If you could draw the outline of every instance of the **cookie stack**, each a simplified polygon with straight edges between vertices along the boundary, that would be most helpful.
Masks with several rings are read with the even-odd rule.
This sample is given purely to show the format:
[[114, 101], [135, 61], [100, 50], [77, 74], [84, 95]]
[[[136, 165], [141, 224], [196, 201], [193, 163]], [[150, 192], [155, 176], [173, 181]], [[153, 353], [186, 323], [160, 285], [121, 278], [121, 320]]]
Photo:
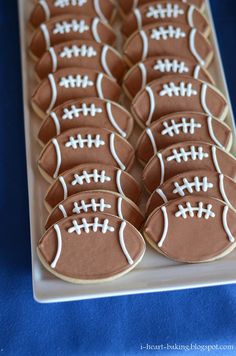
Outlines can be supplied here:
[[137, 157], [144, 166], [143, 175], [143, 183], [150, 196], [146, 208], [147, 218], [144, 228], [144, 235], [153, 248], [167, 257], [177, 261], [193, 263], [211, 261], [226, 255], [235, 248], [236, 224], [235, 214], [236, 202], [236, 162], [233, 156], [229, 153], [232, 145], [232, 131], [224, 121], [227, 117], [228, 107], [226, 100], [215, 84], [215, 80], [210, 74], [208, 69], [214, 57], [214, 51], [208, 37], [211, 31], [209, 24], [201, 11], [204, 7], [204, 1], [200, 0], [178, 1], [174, 0], [149, 2], [142, 0], [120, 0], [121, 13], [127, 13], [123, 21], [122, 32], [127, 38], [123, 48], [125, 61], [131, 67], [123, 79], [123, 87], [127, 96], [131, 101], [131, 111], [137, 123], [143, 130], [138, 142], [136, 152]]
[[128, 172], [133, 165], [135, 156], [133, 148], [127, 140], [133, 130], [133, 119], [129, 112], [118, 104], [121, 93], [120, 83], [126, 70], [126, 63], [113, 46], [117, 37], [111, 26], [116, 10], [115, 4], [109, 0], [46, 0], [37, 2], [30, 19], [30, 25], [35, 28], [29, 49], [32, 57], [36, 60], [35, 71], [39, 83], [32, 97], [32, 106], [37, 115], [43, 119], [38, 135], [39, 141], [43, 147], [38, 163], [39, 169], [45, 179], [51, 184], [45, 198], [45, 204], [50, 214], [45, 224], [46, 232], [38, 244], [38, 255], [44, 266], [52, 273], [58, 277], [73, 283], [87, 283], [113, 279], [126, 273], [135, 267], [141, 260], [145, 251], [145, 243], [138, 230], [143, 222], [144, 218], [137, 205], [141, 192], [141, 187]]

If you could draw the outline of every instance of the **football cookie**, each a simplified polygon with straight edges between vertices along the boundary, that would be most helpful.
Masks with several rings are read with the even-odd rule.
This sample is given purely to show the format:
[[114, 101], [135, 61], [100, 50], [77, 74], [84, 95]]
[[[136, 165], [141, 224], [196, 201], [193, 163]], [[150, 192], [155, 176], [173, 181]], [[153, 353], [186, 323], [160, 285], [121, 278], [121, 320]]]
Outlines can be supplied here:
[[169, 258], [179, 262], [183, 262], [194, 263], [212, 261], [228, 254], [235, 248], [236, 224], [236, 212], [219, 200], [204, 196], [197, 196], [191, 195], [172, 201], [153, 211], [145, 223], [144, 232], [145, 237], [152, 247]]
[[145, 129], [138, 140], [136, 151], [136, 156], [142, 164], [147, 163], [150, 158], [160, 150], [176, 143], [187, 141], [201, 141], [210, 143], [218, 146], [227, 151], [230, 151], [232, 144], [232, 130], [225, 123], [203, 113], [185, 112], [175, 114], [171, 114], [161, 118], [153, 123], [150, 127]]
[[160, 185], [170, 178], [178, 174], [194, 170], [207, 170], [226, 175], [235, 180], [236, 180], [236, 161], [234, 157], [217, 146], [202, 142], [189, 141], [176, 144], [168, 147], [160, 151], [149, 160], [143, 171], [143, 181], [145, 186], [150, 193]]
[[56, 206], [48, 217], [45, 227], [47, 229], [54, 224], [63, 218], [73, 215], [80, 215], [85, 213], [89, 213], [102, 212], [110, 214], [117, 216], [121, 219], [128, 221], [138, 229], [140, 229], [142, 224], [143, 224], [144, 218], [139, 208], [130, 200], [116, 193], [107, 191], [103, 191], [93, 191], [81, 192], [69, 197]]
[[161, 24], [152, 24], [144, 26], [142, 30], [134, 32], [127, 40], [124, 45], [123, 51], [126, 62], [131, 66], [136, 63], [144, 60], [148, 57], [155, 56], [172, 56], [189, 58], [198, 62], [202, 66], [207, 67], [210, 63], [212, 61], [214, 52], [210, 43], [204, 36], [195, 29], [183, 24], [169, 21]]
[[116, 166], [123, 170], [129, 170], [134, 162], [134, 150], [130, 143], [117, 134], [108, 130], [100, 128], [83, 127], [83, 128], [70, 129], [48, 142], [41, 153], [38, 162], [39, 169], [42, 174], [47, 180], [56, 179], [58, 175], [75, 166], [88, 163], [101, 163]]
[[79, 216], [75, 215], [61, 220], [50, 228], [41, 239], [38, 244], [37, 251], [39, 257], [44, 267], [56, 276], [66, 281], [74, 283], [83, 283], [100, 282], [114, 279], [123, 275], [135, 267], [141, 260], [145, 251], [145, 243], [141, 235], [136, 228], [124, 220], [112, 215], [101, 213], [91, 213]]
[[116, 11], [115, 6], [112, 1], [108, 0], [39, 0], [35, 6], [31, 14], [29, 22], [31, 26], [35, 28], [39, 26], [39, 25], [53, 17], [67, 14], [78, 15], [85, 15], [95, 17], [99, 17], [103, 22], [112, 21]]
[[35, 68], [37, 75], [40, 79], [46, 78], [48, 74], [53, 73], [57, 70], [68, 67], [77, 67], [89, 69], [92, 69], [103, 72], [109, 76], [113, 77], [119, 81], [121, 81], [126, 70], [126, 65], [120, 54], [113, 48], [107, 45], [98, 43], [94, 41], [85, 40], [77, 40], [63, 43], [49, 48], [39, 60], [36, 65]]
[[129, 137], [133, 129], [133, 119], [130, 113], [117, 103], [97, 98], [85, 98], [83, 99], [77, 99], [68, 101], [57, 107], [46, 117], [41, 126], [38, 134], [38, 138], [41, 144], [45, 144], [55, 136], [60, 134], [68, 129], [84, 127], [101, 127], [118, 133], [125, 138]]
[[123, 196], [128, 198], [138, 205], [141, 193], [141, 186], [130, 174], [116, 167], [97, 163], [86, 163], [86, 164], [74, 167], [58, 177], [49, 188], [45, 197], [45, 205], [48, 211], [51, 211], [56, 205], [70, 196], [81, 192], [98, 190], [111, 191], [116, 192]]
[[122, 32], [124, 36], [128, 37], [134, 32], [138, 30], [141, 31], [143, 26], [153, 23], [160, 25], [162, 22], [171, 21], [174, 23], [182, 23], [194, 28], [205, 36], [207, 37], [211, 31], [210, 26], [208, 22], [201, 12], [194, 6], [186, 3], [174, 0], [166, 0], [164, 1], [156, 1], [150, 2], [134, 9], [127, 16], [124, 20], [122, 28]]
[[[129, 12], [147, 3], [155, 3], [159, 3], [159, 1], [141, 0], [119, 0], [119, 5], [120, 11], [122, 15], [123, 16], [127, 15]], [[202, 11], [204, 10], [205, 4], [205, 0], [177, 0], [176, 3], [186, 3], [192, 5], [193, 5]]]
[[49, 74], [48, 78], [43, 80], [36, 88], [32, 98], [32, 106], [34, 110], [40, 117], [44, 117], [46, 113], [50, 113], [53, 109], [55, 107], [69, 100], [90, 97], [98, 97], [101, 99], [107, 99], [115, 101], [119, 100], [121, 93], [121, 89], [114, 79], [109, 77], [103, 73], [94, 70], [82, 68], [65, 68], [55, 72], [54, 74]]
[[100, 20], [96, 16], [96, 18], [80, 15], [81, 16], [71, 15], [64, 15], [62, 16], [54, 17], [42, 24], [34, 32], [31, 43], [29, 49], [31, 56], [35, 59], [41, 57], [46, 50], [55, 45], [66, 41], [77, 40], [94, 40], [98, 42], [106, 43], [112, 45], [114, 44], [116, 37], [114, 32], [111, 27]]
[[169, 75], [153, 81], [137, 94], [133, 101], [132, 100], [131, 110], [138, 123], [143, 127], [148, 126], [153, 122], [168, 114], [184, 111], [202, 112], [208, 115], [224, 120], [228, 112], [228, 108], [227, 101], [217, 88], [208, 83], [187, 76], [175, 75]]
[[214, 84], [214, 80], [213, 79], [207, 70], [202, 67], [193, 60], [188, 58], [168, 56], [169, 57], [165, 57], [152, 57], [148, 58], [142, 62], [138, 63], [132, 67], [130, 69], [126, 74], [123, 80], [123, 88], [127, 97], [128, 97], [131, 101], [140, 90], [145, 88], [146, 84], [167, 75], [178, 74], [187, 75], [200, 80]]
[[236, 209], [236, 182], [230, 178], [212, 171], [196, 170], [198, 171], [191, 171], [182, 173], [169, 179], [157, 188], [154, 190], [147, 203], [146, 208], [146, 215], [148, 216], [153, 210], [170, 201], [179, 198], [191, 195], [206, 196], [216, 198], [225, 202], [231, 209]]

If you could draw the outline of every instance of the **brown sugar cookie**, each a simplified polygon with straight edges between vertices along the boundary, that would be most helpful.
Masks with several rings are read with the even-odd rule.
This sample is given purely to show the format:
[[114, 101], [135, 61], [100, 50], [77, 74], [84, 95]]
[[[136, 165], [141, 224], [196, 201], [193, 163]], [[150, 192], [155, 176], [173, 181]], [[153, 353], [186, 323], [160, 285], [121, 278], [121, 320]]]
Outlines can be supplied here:
[[207, 37], [211, 31], [210, 26], [208, 22], [204, 16], [196, 7], [185, 2], [181, 2], [174, 0], [166, 0], [164, 1], [157, 1], [149, 2], [139, 7], [133, 9], [125, 18], [121, 30], [124, 36], [128, 37], [137, 30], [142, 30], [142, 27], [152, 23], [161, 24], [162, 22], [171, 21], [174, 23], [182, 23], [194, 28], [205, 36]]
[[41, 144], [45, 144], [54, 137], [69, 129], [84, 127], [101, 127], [116, 132], [125, 138], [129, 137], [133, 129], [133, 119], [130, 113], [117, 103], [110, 101], [97, 98], [85, 98], [81, 99], [77, 99], [66, 102], [56, 107], [43, 121], [38, 134], [38, 138]]
[[162, 56], [158, 57], [150, 57], [145, 60], [134, 65], [126, 74], [123, 80], [123, 88], [126, 95], [131, 101], [139, 91], [145, 88], [145, 86], [154, 80], [159, 79], [167, 75], [186, 75], [209, 83], [214, 85], [214, 80], [206, 69], [202, 67], [195, 61], [189, 58], [178, 57], [174, 56]]
[[196, 171], [190, 171], [179, 174], [169, 179], [155, 189], [149, 199], [146, 206], [146, 215], [148, 216], [153, 210], [162, 205], [169, 202], [169, 201], [190, 195], [204, 196], [213, 197], [223, 201], [231, 208], [236, 209], [236, 182], [230, 178], [219, 173], [208, 170], [198, 170]]
[[50, 214], [46, 222], [45, 227], [47, 229], [54, 224], [63, 218], [73, 215], [79, 215], [87, 213], [96, 212], [101, 212], [106, 213], [117, 216], [122, 219], [128, 221], [138, 229], [140, 229], [144, 221], [144, 217], [137, 205], [127, 198], [124, 197], [117, 193], [108, 191], [100, 190], [92, 191], [81, 192], [71, 196], [57, 205]]
[[151, 192], [170, 178], [175, 176], [178, 174], [194, 170], [208, 170], [226, 175], [236, 181], [236, 161], [234, 157], [217, 146], [209, 144], [210, 143], [189, 141], [187, 142], [182, 142], [168, 147], [160, 151], [149, 160], [143, 171], [143, 182], [148, 191]]
[[109, 76], [115, 78], [118, 82], [122, 79], [127, 67], [121, 55], [112, 47], [108, 45], [99, 43], [93, 40], [75, 40], [62, 43], [48, 49], [36, 63], [35, 70], [38, 78], [42, 79], [48, 76], [48, 74], [53, 73], [60, 69], [70, 67], [79, 67], [103, 72]]
[[221, 201], [207, 196], [199, 196], [191, 195], [171, 201], [161, 207], [154, 210], [145, 223], [144, 232], [145, 237], [152, 247], [169, 258], [179, 262], [195, 263], [212, 261], [225, 256], [235, 248], [236, 224], [236, 212]]
[[136, 151], [136, 156], [142, 164], [147, 163], [150, 158], [160, 150], [176, 143], [187, 141], [202, 141], [214, 144], [227, 151], [230, 151], [232, 144], [232, 131], [230, 127], [223, 122], [216, 119], [203, 113], [185, 112], [170, 114], [161, 118], [158, 120], [153, 122], [150, 127], [145, 129], [138, 140]]
[[151, 56], [173, 56], [180, 57], [182, 56], [197, 61], [201, 66], [208, 67], [212, 60], [214, 53], [210, 42], [200, 33], [196, 29], [180, 23], [174, 23], [170, 21], [160, 24], [152, 24], [144, 26], [141, 31], [134, 32], [126, 41], [123, 48], [124, 57], [127, 63], [131, 66], [136, 63], [142, 61]]
[[52, 183], [47, 192], [45, 198], [45, 206], [49, 211], [62, 201], [66, 199], [71, 195], [86, 191], [103, 190], [116, 192], [123, 196], [128, 198], [138, 205], [141, 193], [141, 186], [130, 174], [114, 166], [110, 166], [105, 164], [93, 163], [87, 163], [85, 164], [74, 167], [61, 175]]
[[112, 21], [113, 18], [116, 11], [115, 5], [112, 1], [108, 0], [42, 0], [37, 2], [31, 14], [29, 22], [31, 26], [35, 28], [39, 26], [39, 25], [53, 17], [67, 14], [78, 15], [85, 15], [95, 17], [99, 17], [103, 22]]
[[46, 180], [50, 181], [57, 178], [59, 174], [80, 164], [93, 163], [101, 163], [110, 165], [114, 165], [123, 170], [129, 170], [132, 166], [134, 162], [134, 150], [130, 143], [114, 132], [100, 128], [83, 127], [68, 130], [49, 141], [42, 151], [38, 160], [38, 166], [40, 171]]
[[133, 269], [141, 260], [145, 251], [145, 243], [143, 237], [133, 225], [115, 216], [102, 213], [91, 213], [79, 216], [75, 215], [61, 220], [50, 228], [39, 241], [37, 251], [40, 260], [46, 269], [59, 278], [72, 283], [91, 283], [112, 280], [123, 275]]
[[70, 15], [65, 15], [54, 17], [43, 23], [34, 31], [32, 39], [29, 48], [30, 53], [32, 58], [36, 59], [42, 56], [45, 51], [51, 47], [63, 42], [74, 40], [94, 40], [100, 43], [106, 43], [112, 45], [116, 39], [116, 35], [110, 26], [97, 18], [81, 15], [76, 15], [72, 14]]
[[159, 79], [155, 80], [148, 85], [136, 95], [132, 102], [131, 110], [136, 120], [142, 127], [149, 126], [152, 122], [157, 120], [166, 115], [183, 111], [190, 111], [201, 112], [219, 119], [224, 120], [228, 112], [228, 105], [226, 100], [222, 93], [215, 87], [210, 84], [194, 78], [182, 75], [170, 75]]
[[53, 110], [53, 108], [69, 100], [90, 97], [98, 97], [101, 99], [108, 99], [114, 101], [118, 101], [121, 94], [121, 89], [115, 80], [101, 72], [89, 69], [81, 68], [67, 68], [61, 69], [52, 74], [49, 74], [48, 78], [41, 81], [34, 91], [31, 102], [34, 110], [40, 117], [44, 117], [46, 113], [48, 113]]

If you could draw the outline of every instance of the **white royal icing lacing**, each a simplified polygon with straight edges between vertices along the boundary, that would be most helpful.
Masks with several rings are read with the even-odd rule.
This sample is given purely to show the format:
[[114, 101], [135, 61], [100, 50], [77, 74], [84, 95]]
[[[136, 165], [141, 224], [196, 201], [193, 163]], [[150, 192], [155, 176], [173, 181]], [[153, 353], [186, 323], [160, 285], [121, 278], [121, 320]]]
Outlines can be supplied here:
[[81, 7], [87, 3], [87, 0], [58, 0], [54, 1], [54, 6], [57, 7], [63, 8], [69, 6], [76, 6]]
[[85, 33], [83, 32], [89, 31], [90, 27], [86, 24], [85, 20], [76, 20], [74, 19], [69, 22], [67, 21], [57, 22], [53, 30], [53, 34], [64, 34], [72, 32]]
[[188, 118], [190, 119], [185, 118], [181, 118], [181, 122], [180, 123], [176, 123], [172, 118], [170, 126], [167, 121], [164, 121], [163, 124], [164, 128], [161, 132], [162, 135], [168, 135], [171, 137], [173, 137], [175, 135], [179, 135], [181, 131], [185, 134], [193, 134], [195, 133], [195, 129], [201, 128], [202, 126], [201, 124], [196, 122], [194, 118]]
[[177, 182], [174, 182], [175, 189], [173, 191], [174, 194], [178, 194], [183, 197], [184, 195], [185, 197], [185, 190], [189, 193], [191, 194], [194, 193], [194, 189], [197, 192], [204, 191], [202, 192], [207, 192], [208, 190], [213, 188], [213, 184], [212, 183], [208, 181], [208, 177], [203, 177], [202, 179], [197, 176], [195, 176], [193, 180], [194, 181], [188, 181], [188, 179], [187, 178], [183, 178], [183, 183], [182, 185]]
[[195, 217], [195, 213], [197, 213], [197, 217], [200, 218], [204, 217], [205, 219], [209, 219], [210, 217], [214, 218], [215, 217], [215, 213], [210, 209], [212, 209], [212, 205], [211, 204], [207, 204], [207, 205], [204, 209], [204, 205], [203, 202], [199, 202], [198, 205], [199, 206], [193, 207], [192, 206], [190, 202], [186, 202], [186, 207], [185, 207], [181, 204], [178, 205], [178, 209], [179, 209], [175, 214], [176, 217], [183, 217], [185, 220], [188, 216], [188, 214], [191, 218]]
[[184, 61], [179, 61], [175, 59], [173, 61], [167, 58], [165, 59], [160, 59], [156, 61], [156, 63], [153, 67], [153, 69], [159, 71], [163, 73], [166, 72], [171, 72], [183, 74], [184, 73], [188, 73], [189, 71], [189, 69]]
[[82, 212], [88, 212], [90, 208], [93, 212], [101, 211], [99, 212], [104, 212], [105, 209], [110, 209], [111, 207], [111, 205], [106, 203], [104, 199], [102, 198], [97, 201], [95, 200], [97, 199], [92, 199], [91, 198], [90, 203], [85, 204], [87, 203], [83, 200], [80, 201], [79, 204], [76, 202], [74, 202], [74, 207], [72, 211], [72, 212], [76, 214], [80, 214]]
[[65, 147], [70, 148], [70, 147], [74, 149], [87, 147], [88, 148], [94, 148], [92, 147], [98, 148], [105, 145], [105, 141], [102, 140], [100, 135], [99, 134], [95, 135], [95, 138], [93, 138], [91, 134], [87, 134], [84, 139], [79, 133], [76, 137], [70, 136], [69, 141], [68, 140], [65, 144]]
[[94, 181], [96, 183], [101, 182], [99, 183], [103, 183], [111, 181], [111, 177], [107, 176], [105, 170], [100, 171], [100, 172], [96, 169], [95, 169], [91, 172], [93, 173], [88, 173], [88, 172], [84, 170], [81, 175], [75, 174], [74, 175], [74, 180], [70, 183], [74, 186], [77, 184], [82, 185], [85, 183], [91, 183], [91, 181]]
[[167, 161], [171, 161], [174, 160], [178, 163], [180, 163], [183, 161], [187, 161], [190, 159], [194, 160], [199, 159], [197, 160], [202, 160], [209, 157], [208, 153], [206, 153], [203, 151], [203, 147], [200, 146], [200, 147], [191, 146], [190, 151], [185, 151], [185, 149], [181, 147], [178, 153], [177, 149], [173, 149], [172, 152], [174, 154], [168, 157], [167, 156]]
[[84, 57], [89, 57], [87, 58], [95, 57], [97, 54], [96, 50], [91, 46], [87, 46], [86, 44], [80, 45], [82, 46], [72, 45], [71, 47], [65, 46], [61, 52], [60, 51], [60, 56], [61, 58]]
[[177, 4], [171, 4], [169, 3], [164, 6], [160, 4], [158, 4], [154, 6], [149, 6], [146, 16], [148, 18], [160, 19], [169, 18], [178, 18], [179, 16], [184, 14], [184, 10]]
[[69, 75], [67, 77], [63, 77], [60, 79], [59, 86], [66, 88], [76, 88], [74, 87], [81, 88], [79, 87], [84, 88], [91, 87], [94, 85], [93, 81], [89, 80], [89, 79], [88, 75], [84, 75], [82, 76], [78, 74], [78, 75], [75, 76]]
[[192, 83], [186, 83], [182, 81], [177, 85], [173, 82], [163, 84], [163, 87], [159, 94], [160, 96], [164, 96], [166, 95], [170, 97], [175, 96], [185, 96], [189, 97], [197, 95], [197, 92], [193, 87]]
[[74, 105], [72, 105], [68, 108], [64, 108], [63, 110], [63, 114], [62, 119], [65, 120], [71, 120], [75, 118], [79, 118], [81, 116], [79, 115], [95, 117], [97, 114], [102, 113], [102, 108], [96, 107], [97, 106], [93, 103], [92, 103], [89, 105], [85, 104], [87, 103], [83, 103], [82, 102], [81, 107], [77, 107]]
[[114, 227], [110, 226], [109, 225], [109, 219], [104, 219], [103, 221], [99, 222], [99, 218], [97, 217], [95, 217], [92, 223], [89, 223], [86, 218], [82, 218], [81, 221], [82, 223], [80, 224], [75, 220], [72, 221], [73, 226], [68, 229], [68, 233], [76, 233], [77, 235], [81, 235], [82, 232], [89, 233], [91, 229], [93, 232], [97, 232], [100, 228], [103, 234], [104, 234], [110, 231], [110, 232], [114, 232]]
[[178, 39], [186, 37], [186, 33], [183, 31], [182, 31], [180, 27], [175, 27], [171, 25], [170, 25], [166, 28], [165, 28], [162, 26], [158, 27], [157, 29], [153, 29], [151, 34], [150, 38], [154, 40], [166, 40], [170, 38]]

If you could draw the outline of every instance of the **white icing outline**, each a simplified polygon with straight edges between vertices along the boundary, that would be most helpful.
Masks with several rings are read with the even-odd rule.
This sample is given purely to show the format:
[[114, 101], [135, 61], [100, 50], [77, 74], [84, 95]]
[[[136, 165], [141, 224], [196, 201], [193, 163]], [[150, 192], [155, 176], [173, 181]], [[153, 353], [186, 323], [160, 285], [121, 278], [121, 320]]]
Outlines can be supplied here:
[[63, 176], [59, 176], [58, 179], [61, 184], [63, 190], [64, 198], [63, 200], [67, 199], [68, 195], [68, 191], [67, 186], [65, 180]]
[[152, 132], [150, 128], [146, 128], [146, 132], [147, 136], [149, 139], [151, 143], [153, 150], [153, 155], [157, 153], [157, 149], [155, 140]]
[[43, 35], [45, 42], [46, 49], [48, 49], [49, 48], [51, 43], [49, 34], [47, 26], [44, 23], [40, 25], [40, 29]]
[[161, 173], [160, 181], [160, 185], [163, 184], [165, 175], [165, 168], [163, 158], [161, 153], [159, 152], [158, 151], [157, 156], [158, 158], [160, 163]]
[[58, 175], [61, 165], [61, 153], [60, 148], [58, 142], [54, 137], [52, 140], [52, 144], [54, 145], [56, 153], [57, 159], [57, 163], [55, 171], [53, 175], [54, 180], [55, 179], [59, 176]]
[[122, 170], [125, 170], [126, 168], [125, 166], [119, 158], [115, 150], [114, 142], [115, 138], [115, 134], [113, 133], [111, 133], [110, 136], [110, 150], [112, 155], [114, 159]]
[[224, 229], [227, 235], [229, 240], [231, 243], [235, 242], [235, 239], [230, 230], [228, 226], [227, 220], [227, 216], [229, 208], [227, 205], [224, 207], [223, 214], [223, 223]]
[[56, 130], [56, 135], [59, 135], [61, 133], [60, 124], [59, 120], [55, 112], [52, 111], [49, 115], [49, 117], [51, 117], [54, 123]]
[[101, 60], [102, 66], [107, 75], [108, 75], [113, 78], [114, 78], [114, 77], [109, 68], [106, 61], [106, 56], [109, 49], [109, 46], [108, 45], [104, 45], [102, 49], [101, 58]]
[[169, 226], [167, 210], [165, 206], [163, 206], [162, 205], [161, 210], [163, 214], [164, 222], [164, 228], [162, 236], [159, 242], [158, 243], [158, 247], [160, 248], [162, 247], [165, 240], [168, 232], [168, 228]]
[[57, 246], [57, 250], [56, 255], [53, 261], [52, 261], [50, 266], [54, 269], [56, 266], [61, 254], [62, 248], [62, 238], [60, 229], [58, 225], [56, 224], [53, 226], [57, 236], [57, 241], [58, 245]]
[[165, 194], [162, 189], [158, 188], [157, 188], [155, 192], [161, 197], [164, 203], [167, 203], [168, 201], [168, 200]]
[[96, 83], [96, 87], [98, 95], [98, 96], [100, 99], [104, 99], [104, 96], [102, 91], [102, 87], [103, 73], [100, 72], [97, 77]]
[[119, 192], [122, 196], [126, 196], [125, 195], [122, 188], [121, 183], [121, 175], [123, 171], [119, 169], [117, 172], [116, 177], [116, 182], [117, 188]]
[[97, 14], [104, 23], [108, 23], [108, 22], [107, 18], [106, 18], [101, 10], [99, 3], [99, 0], [95, 0], [93, 1], [95, 10]]
[[200, 56], [196, 50], [195, 45], [195, 36], [197, 32], [196, 28], [193, 28], [190, 33], [189, 42], [190, 49], [193, 55], [201, 65], [202, 66], [206, 65], [205, 64], [205, 62]]
[[124, 221], [122, 221], [119, 232], [119, 240], [121, 248], [129, 264], [132, 265], [134, 263], [130, 255], [129, 254], [124, 241], [124, 230], [126, 226], [126, 222]]
[[200, 65], [196, 65], [194, 69], [194, 79], [199, 79], [199, 75], [201, 68], [201, 66]]
[[220, 174], [222, 174], [218, 161], [217, 156], [216, 146], [212, 146], [212, 154], [213, 162], [217, 172]]
[[121, 217], [119, 218], [123, 220], [124, 218], [123, 219], [122, 206], [123, 198], [121, 197], [118, 198], [117, 208], [118, 216]]
[[150, 86], [146, 86], [145, 89], [149, 97], [150, 105], [149, 115], [147, 120], [146, 122], [146, 126], [149, 126], [152, 120], [152, 117], [154, 113], [155, 107], [155, 99], [154, 94]]
[[96, 42], [101, 43], [101, 40], [97, 30], [98, 23], [100, 22], [99, 18], [95, 17], [93, 20], [91, 28], [92, 33], [94, 38]]
[[221, 174], [219, 176], [219, 188], [221, 195], [223, 199], [226, 203], [228, 205], [233, 209], [234, 209], [234, 208], [230, 202], [226, 194], [224, 187], [224, 176], [225, 175]]
[[51, 101], [48, 108], [46, 112], [48, 114], [50, 113], [52, 109], [55, 105], [57, 98], [57, 88], [53, 74], [50, 73], [48, 76], [49, 83], [51, 88], [52, 95], [51, 97]]
[[68, 216], [63, 205], [61, 204], [60, 203], [58, 207], [61, 212], [63, 216], [63, 218], [67, 218]]
[[45, 0], [41, 0], [38, 2], [40, 6], [41, 6], [44, 11], [45, 15], [45, 21], [49, 20], [50, 18], [50, 10], [48, 6], [48, 5]]
[[106, 108], [108, 116], [109, 119], [112, 125], [117, 131], [121, 136], [125, 138], [126, 137], [126, 133], [122, 130], [115, 120], [115, 119], [112, 113], [112, 105], [110, 101], [109, 100], [106, 104]]
[[53, 47], [50, 47], [48, 50], [49, 53], [51, 57], [52, 65], [52, 72], [54, 73], [57, 69], [57, 57], [55, 51]]
[[209, 86], [205, 83], [202, 84], [201, 93], [201, 102], [203, 109], [205, 112], [206, 113], [210, 116], [212, 116], [212, 114], [209, 109], [206, 103], [206, 94], [208, 87]]
[[141, 82], [141, 86], [140, 90], [144, 88], [146, 84], [147, 80], [147, 73], [146, 68], [144, 64], [145, 63], [140, 62], [139, 64], [138, 62], [138, 68], [140, 69], [142, 81]]
[[220, 148], [225, 149], [224, 147], [216, 137], [213, 130], [212, 121], [212, 117], [210, 116], [209, 115], [207, 119], [208, 127], [209, 134], [214, 143], [220, 147]]
[[147, 36], [145, 32], [146, 31], [141, 30], [140, 32], [140, 36], [142, 40], [143, 44], [143, 48], [141, 61], [142, 61], [147, 57], [148, 53], [148, 41]]
[[136, 7], [133, 11], [134, 15], [136, 19], [137, 25], [137, 30], [141, 30], [142, 28], [142, 17], [139, 9], [137, 8]]
[[189, 8], [187, 16], [189, 26], [193, 28], [195, 27], [193, 21], [193, 15], [195, 10], [195, 6], [191, 5]]

